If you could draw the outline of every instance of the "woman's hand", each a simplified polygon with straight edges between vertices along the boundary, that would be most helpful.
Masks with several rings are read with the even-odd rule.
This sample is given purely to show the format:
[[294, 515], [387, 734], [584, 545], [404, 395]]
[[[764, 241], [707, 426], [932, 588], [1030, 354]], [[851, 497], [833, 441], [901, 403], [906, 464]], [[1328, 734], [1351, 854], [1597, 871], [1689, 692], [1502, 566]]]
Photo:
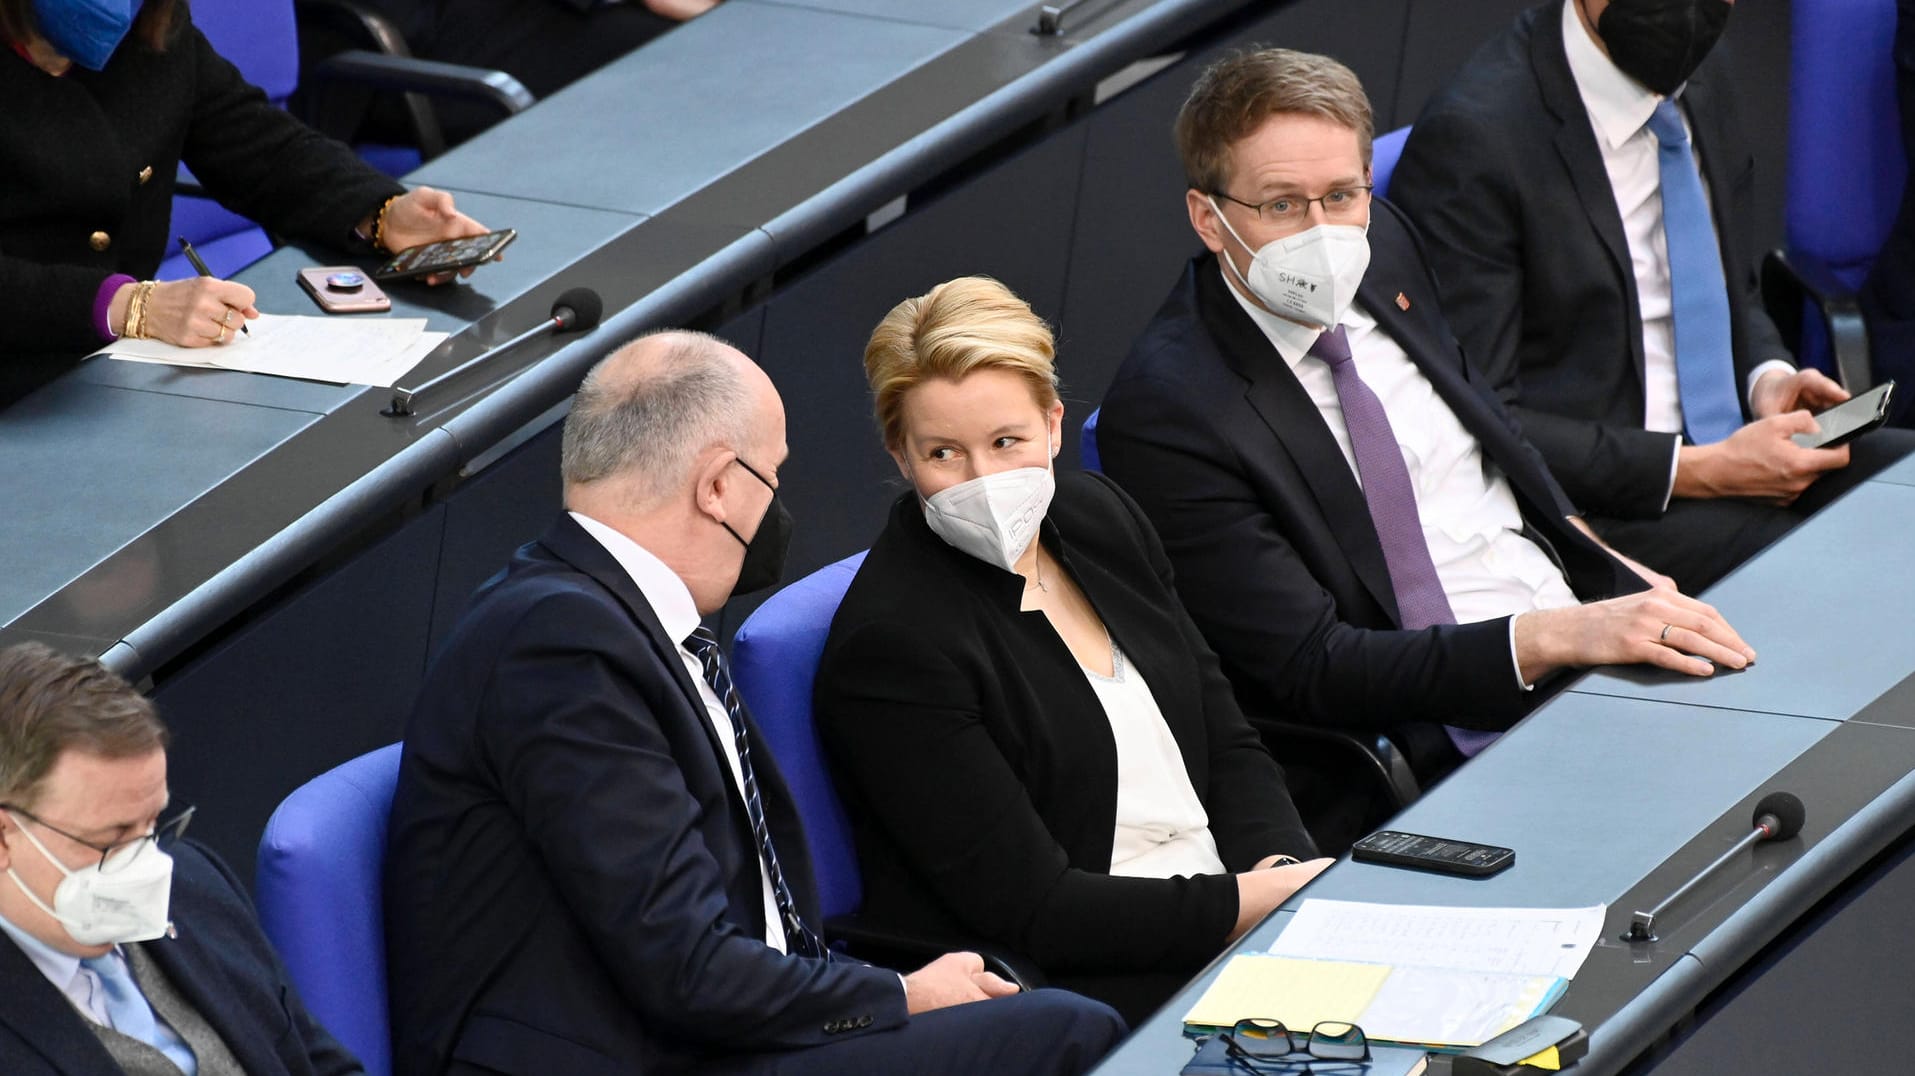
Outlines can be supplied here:
[[[384, 227], [378, 235], [385, 249], [395, 253], [420, 244], [487, 234], [488, 228], [456, 210], [451, 193], [422, 186], [395, 199], [385, 211]], [[427, 284], [440, 284], [452, 279], [452, 273], [436, 273], [423, 278]], [[475, 266], [458, 271], [460, 276], [470, 276]]]
[[1233, 942], [1333, 863], [1334, 859], [1325, 857], [1297, 863], [1259, 869], [1237, 875], [1239, 894], [1239, 914], [1228, 940]]
[[[235, 337], [244, 321], [259, 317], [253, 290], [243, 284], [212, 278], [195, 277], [190, 279], [156, 283], [146, 301], [141, 329], [144, 337], [189, 349], [228, 343]], [[141, 285], [128, 283], [115, 296], [113, 317], [123, 330], [134, 327], [125, 324], [132, 291]]]

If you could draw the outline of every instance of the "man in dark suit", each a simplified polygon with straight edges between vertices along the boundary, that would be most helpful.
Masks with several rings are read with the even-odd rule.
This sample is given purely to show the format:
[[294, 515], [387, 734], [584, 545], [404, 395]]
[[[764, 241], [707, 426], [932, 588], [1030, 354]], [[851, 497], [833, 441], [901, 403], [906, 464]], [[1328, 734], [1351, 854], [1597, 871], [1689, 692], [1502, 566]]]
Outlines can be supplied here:
[[359, 1073], [361, 1067], [305, 1010], [254, 918], [240, 883], [209, 851], [178, 840], [191, 810], [168, 805], [164, 730], [148, 700], [99, 664], [28, 643], [0, 651], [0, 871], [0, 1044], [0, 1070], [12, 1076], [89, 1076], [119, 1072], [143, 1076]]
[[1448, 315], [1467, 355], [1511, 408], [1573, 500], [1608, 541], [1696, 591], [1709, 585], [1816, 509], [1908, 450], [1911, 441], [1896, 433], [1870, 434], [1850, 448], [1803, 449], [1789, 436], [1817, 428], [1808, 413], [1847, 399], [1848, 393], [1817, 370], [1797, 370], [1760, 302], [1748, 244], [1754, 161], [1740, 131], [1723, 50], [1711, 48], [1732, 7], [1726, 0], [1547, 0], [1474, 55], [1420, 115], [1392, 179], [1391, 193], [1423, 232]]
[[[1126, 359], [1104, 401], [1097, 438], [1104, 468], [1138, 500], [1164, 537], [1186, 606], [1222, 659], [1248, 713], [1359, 732], [1391, 731], [1425, 780], [1439, 775], [1530, 709], [1534, 684], [1561, 667], [1638, 661], [1705, 676], [1712, 661], [1737, 669], [1754, 655], [1713, 610], [1677, 593], [1652, 573], [1616, 558], [1585, 530], [1547, 470], [1456, 349], [1413, 232], [1394, 207], [1369, 195], [1371, 111], [1356, 76], [1331, 58], [1268, 49], [1222, 60], [1200, 78], [1176, 123], [1192, 225], [1211, 253], [1195, 260]], [[1454, 726], [1448, 736], [1432, 735], [1432, 721]]]
[[[1915, 385], [1915, 182], [1905, 181], [1900, 210], [1858, 295], [1867, 323], [1873, 372], [1878, 380], [1897, 379]], [[1915, 164], [1915, 0], [1898, 0], [1893, 52], [1903, 154]], [[1915, 418], [1915, 392], [1905, 391], [1897, 397], [1894, 422], [1907, 425]]]
[[776, 478], [786, 455], [783, 408], [768, 378], [734, 349], [696, 333], [646, 336], [597, 366], [578, 392], [564, 430], [565, 514], [481, 591], [434, 661], [407, 730], [385, 872], [397, 1068], [406, 1072], [601, 1073], [1076, 1072], [1089, 1067], [1121, 1034], [1121, 1021], [1106, 1007], [1057, 990], [1018, 995], [971, 954], [950, 954], [906, 976], [825, 953], [803, 834], [786, 784], [730, 685], [722, 652], [698, 622], [732, 595], [775, 583], [790, 533]]

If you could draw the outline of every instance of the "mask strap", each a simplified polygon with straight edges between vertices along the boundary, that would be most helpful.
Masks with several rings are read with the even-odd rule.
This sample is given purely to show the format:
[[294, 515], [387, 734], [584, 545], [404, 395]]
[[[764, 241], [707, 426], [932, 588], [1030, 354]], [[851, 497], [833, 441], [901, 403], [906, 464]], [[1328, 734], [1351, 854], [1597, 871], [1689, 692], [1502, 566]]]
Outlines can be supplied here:
[[[1255, 259], [1255, 253], [1229, 223], [1213, 195], [1206, 195], [1206, 199], [1212, 207], [1217, 218], [1229, 235]], [[1220, 255], [1232, 273], [1242, 285], [1246, 293], [1254, 297], [1256, 292], [1225, 250]], [[1263, 305], [1259, 299], [1258, 306]]]
[[[10, 864], [6, 870], [7, 875], [26, 899], [37, 908], [64, 926], [71, 927], [79, 925], [50, 907], [27, 886]], [[13, 811], [7, 811], [9, 817], [13, 818], [18, 830], [63, 877], [71, 877], [75, 872], [68, 869], [47, 851], [44, 845], [27, 827]]]

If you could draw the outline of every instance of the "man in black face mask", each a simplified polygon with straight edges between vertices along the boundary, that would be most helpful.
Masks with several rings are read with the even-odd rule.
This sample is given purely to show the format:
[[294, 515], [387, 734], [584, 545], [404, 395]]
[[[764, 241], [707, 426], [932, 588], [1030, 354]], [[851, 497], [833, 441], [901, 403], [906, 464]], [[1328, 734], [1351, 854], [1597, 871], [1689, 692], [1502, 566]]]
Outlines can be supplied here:
[[386, 903], [396, 1071], [415, 1073], [677, 1072], [822, 1074], [843, 1072], [1064, 1073], [1085, 1070], [1122, 1034], [1115, 1012], [1059, 990], [1019, 994], [969, 953], [950, 954], [906, 976], [833, 956], [825, 950], [807, 848], [789, 792], [730, 679], [724, 654], [700, 621], [732, 596], [777, 582], [791, 528], [776, 489], [786, 454], [784, 408], [768, 377], [735, 349], [702, 334], [674, 332], [646, 336], [612, 355], [586, 376], [564, 425], [562, 460], [566, 512], [480, 591], [434, 660], [408, 727], [388, 839]]
[[1818, 508], [1907, 451], [1915, 438], [1880, 430], [1842, 449], [1803, 449], [1789, 437], [1818, 428], [1809, 413], [1845, 400], [1849, 393], [1818, 371], [1797, 369], [1759, 301], [1749, 236], [1754, 160], [1738, 126], [1734, 85], [1717, 44], [1732, 10], [1732, 0], [1547, 0], [1474, 55], [1417, 120], [1388, 192], [1424, 233], [1448, 317], [1470, 359], [1499, 392], [1583, 515], [1614, 548], [1674, 578], [1686, 594], [1699, 592]]

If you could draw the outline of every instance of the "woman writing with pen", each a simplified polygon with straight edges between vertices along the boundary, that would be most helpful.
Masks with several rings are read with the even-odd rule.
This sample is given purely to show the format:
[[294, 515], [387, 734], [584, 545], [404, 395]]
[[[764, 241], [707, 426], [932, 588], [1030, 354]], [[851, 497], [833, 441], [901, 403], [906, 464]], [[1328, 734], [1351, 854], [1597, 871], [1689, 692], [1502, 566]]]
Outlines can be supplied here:
[[210, 47], [178, 0], [0, 0], [0, 162], [0, 341], [0, 407], [121, 335], [150, 338], [189, 348], [229, 342], [245, 319], [258, 316], [251, 288], [206, 276], [166, 283], [152, 280], [166, 249], [176, 171], [182, 160], [219, 203], [287, 237], [363, 251], [393, 251], [436, 240], [483, 234], [485, 228], [456, 210], [451, 195], [425, 187], [411, 192], [273, 105]]

